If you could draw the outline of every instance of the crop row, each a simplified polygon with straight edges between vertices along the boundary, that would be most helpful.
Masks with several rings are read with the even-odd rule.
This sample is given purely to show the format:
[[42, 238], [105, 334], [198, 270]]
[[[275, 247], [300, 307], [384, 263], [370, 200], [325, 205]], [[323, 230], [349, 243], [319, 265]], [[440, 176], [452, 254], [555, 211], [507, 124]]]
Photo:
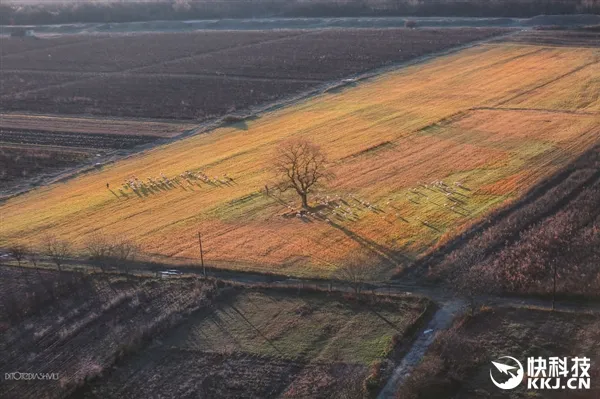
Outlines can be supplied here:
[[21, 144], [46, 145], [71, 147], [90, 148], [112, 148], [116, 149], [127, 148], [131, 148], [137, 145], [148, 143], [154, 140], [154, 137], [141, 135], [127, 134], [101, 134], [79, 133], [22, 129], [0, 128], [0, 141], [8, 143]]
[[10, 187], [10, 182], [19, 183], [22, 179], [37, 175], [42, 172], [57, 171], [74, 165], [88, 158], [88, 154], [83, 152], [67, 151], [60, 149], [30, 148], [10, 147], [0, 146], [0, 181], [2, 184], [2, 191]]
[[600, 46], [600, 32], [580, 30], [574, 31], [561, 31], [551, 30], [547, 31], [533, 30], [523, 32], [511, 37], [510, 40], [515, 42], [524, 43], [545, 44], [556, 45], [594, 47]]

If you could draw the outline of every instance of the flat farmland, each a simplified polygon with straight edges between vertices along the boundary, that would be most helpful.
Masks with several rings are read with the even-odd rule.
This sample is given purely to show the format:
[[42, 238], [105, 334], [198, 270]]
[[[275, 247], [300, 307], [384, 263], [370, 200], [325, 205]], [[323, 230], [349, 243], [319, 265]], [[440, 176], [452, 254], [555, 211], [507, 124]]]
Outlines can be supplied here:
[[266, 289], [231, 286], [221, 281], [180, 278], [159, 279], [138, 277], [127, 274], [101, 274], [8, 266], [0, 266], [0, 348], [2, 352], [0, 367], [8, 372], [34, 369], [39, 373], [59, 373], [57, 380], [23, 382], [3, 380], [0, 398], [113, 398], [183, 397], [187, 395], [210, 397], [318, 397], [328, 398], [345, 393], [352, 397], [363, 396], [365, 379], [377, 368], [372, 391], [376, 390], [389, 376], [395, 364], [415, 337], [415, 333], [436, 308], [429, 299], [416, 297], [386, 296], [353, 297], [337, 292], [330, 293], [297, 289]]
[[509, 40], [520, 43], [528, 43], [540, 45], [568, 46], [589, 47], [598, 47], [598, 43], [600, 42], [600, 32], [592, 29], [576, 29], [572, 30], [530, 30], [521, 32], [517, 35], [513, 36]]
[[145, 68], [142, 72], [165, 73], [201, 73], [276, 78], [330, 80], [379, 67], [412, 59], [427, 54], [476, 40], [487, 38], [507, 31], [491, 29], [434, 29], [412, 30], [360, 29], [362, 30], [328, 30], [297, 36], [271, 43], [260, 43], [226, 51], [198, 56]]
[[[115, 72], [166, 61], [250, 44], [257, 42], [274, 40], [288, 36], [302, 34], [302, 31], [250, 31], [246, 32], [226, 31], [202, 31], [204, 32], [118, 35], [104, 36], [88, 35], [76, 35], [75, 38], [85, 40], [75, 40], [69, 45], [53, 45], [54, 39], [38, 39], [37, 43], [49, 40], [48, 46], [33, 50], [21, 52], [15, 51], [3, 57], [2, 70], [20, 70], [24, 69], [44, 71], [75, 72]], [[3, 42], [11, 43], [11, 39], [3, 39]]]
[[[595, 146], [554, 176], [542, 182], [515, 203], [493, 215], [481, 225], [477, 225], [417, 262], [411, 270], [415, 274], [436, 282], [456, 287], [465, 281], [471, 292], [478, 294], [485, 293], [550, 296], [556, 288], [557, 295], [590, 297], [597, 296], [600, 289], [600, 207], [600, 146]], [[505, 189], [507, 185], [515, 184], [515, 179], [507, 179], [487, 188], [491, 190]], [[559, 272], [556, 286], [553, 281], [555, 267]]]
[[69, 36], [63, 36], [48, 38], [37, 39], [27, 38], [15, 38], [4, 36], [0, 37], [0, 55], [5, 56], [12, 54], [23, 53], [34, 50], [44, 49], [48, 49], [52, 47], [74, 44], [81, 41], [88, 41], [92, 38], [82, 35], [71, 35]]
[[393, 368], [394, 341], [398, 347], [410, 340], [409, 330], [430, 305], [426, 300], [393, 298], [367, 303], [346, 300], [336, 294], [267, 290], [236, 290], [227, 294], [227, 298], [215, 303], [212, 310], [194, 315], [179, 327], [171, 331], [156, 345], [132, 357], [101, 379], [88, 385], [80, 398], [112, 397], [145, 398], [152, 396], [181, 397], [192, 392], [202, 397], [237, 398], [267, 397], [314, 398], [364, 397], [363, 384], [373, 364], [381, 361], [385, 366], [380, 378], [384, 382]]
[[[7, 201], [0, 208], [4, 216], [2, 246], [19, 239], [36, 242], [46, 233], [53, 233], [81, 245], [88, 236], [100, 230], [109, 235], [125, 234], [139, 241], [148, 253], [175, 258], [196, 258], [197, 250], [196, 233], [202, 230], [207, 263], [293, 274], [330, 276], [354, 251], [369, 251], [372, 262], [384, 264], [390, 270], [409, 262], [440, 241], [463, 231], [464, 227], [509, 200], [514, 200], [535, 183], [559, 170], [600, 140], [599, 114], [578, 109], [563, 110], [507, 109], [499, 107], [524, 93], [552, 85], [597, 61], [599, 49], [507, 44], [481, 45], [381, 76], [345, 90], [324, 94], [262, 116], [158, 148], [61, 184], [53, 185]], [[337, 177], [308, 198], [311, 204], [320, 208], [312, 217], [287, 217], [300, 203], [293, 195], [266, 195], [263, 187], [274, 183], [270, 159], [278, 143], [299, 136], [316, 142], [329, 155], [329, 169]], [[162, 174], [175, 180], [172, 185], [134, 192], [124, 184], [135, 177], [145, 182]], [[234, 180], [229, 184], [209, 184], [181, 176], [200, 171], [222, 182], [225, 174]]]
[[203, 120], [275, 100], [288, 93], [300, 92], [312, 87], [314, 83], [299, 81], [286, 81], [266, 79], [254, 80], [220, 77], [207, 77], [188, 75], [175, 77], [166, 75], [128, 75], [93, 78], [82, 80], [67, 85], [55, 87], [4, 103], [5, 110], [29, 110], [49, 114], [93, 115], [129, 118], [158, 118], [178, 120]]
[[317, 86], [329, 80], [384, 66], [507, 32], [501, 29], [462, 28], [458, 29], [336, 29], [321, 31], [295, 30], [251, 31], [206, 31], [183, 33], [87, 36], [88, 40], [76, 40], [72, 43], [57, 44], [53, 39], [33, 40], [37, 43], [48, 41], [48, 47], [30, 49], [26, 44], [21, 52], [14, 49], [2, 59], [3, 90], [0, 110], [44, 113], [202, 120], [258, 104], [268, 103]]

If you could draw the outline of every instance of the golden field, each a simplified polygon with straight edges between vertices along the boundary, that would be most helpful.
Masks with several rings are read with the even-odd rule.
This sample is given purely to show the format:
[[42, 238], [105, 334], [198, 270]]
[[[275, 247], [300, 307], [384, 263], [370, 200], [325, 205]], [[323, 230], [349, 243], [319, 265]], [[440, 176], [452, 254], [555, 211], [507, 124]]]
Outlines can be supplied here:
[[[375, 78], [351, 88], [318, 96], [248, 121], [188, 138], [144, 153], [68, 181], [43, 188], [9, 200], [0, 207], [2, 218], [1, 245], [21, 240], [33, 243], [49, 233], [74, 241], [81, 248], [87, 237], [99, 231], [109, 235], [125, 235], [139, 241], [146, 252], [168, 258], [197, 258], [197, 231], [202, 230], [207, 263], [230, 268], [245, 268], [291, 274], [328, 276], [358, 248], [373, 252], [391, 270], [432, 247], [442, 236], [456, 233], [463, 226], [518, 195], [540, 179], [556, 171], [600, 139], [600, 118], [598, 82], [599, 49], [489, 43]], [[319, 217], [289, 217], [289, 206], [298, 207], [299, 199], [291, 195], [277, 197], [264, 194], [264, 185], [274, 183], [269, 160], [279, 142], [294, 137], [308, 138], [324, 148], [336, 177], [317, 194], [338, 198], [339, 209], [323, 208]], [[132, 175], [142, 180], [163, 174], [171, 179], [186, 171], [200, 171], [223, 180], [224, 174], [234, 179], [234, 183], [212, 185], [182, 178], [173, 187], [151, 190], [138, 195], [121, 187]]]

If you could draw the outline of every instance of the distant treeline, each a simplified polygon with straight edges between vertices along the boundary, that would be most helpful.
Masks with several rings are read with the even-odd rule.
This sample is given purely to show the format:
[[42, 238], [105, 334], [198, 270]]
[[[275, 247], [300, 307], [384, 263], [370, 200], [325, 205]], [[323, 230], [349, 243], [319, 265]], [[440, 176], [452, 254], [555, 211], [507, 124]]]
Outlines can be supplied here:
[[81, 22], [96, 23], [171, 20], [277, 17], [347, 17], [370, 16], [403, 16], [508, 17], [525, 18], [543, 14], [574, 14], [585, 13], [600, 14], [600, 0], [351, 0], [199, 0], [193, 1], [176, 0], [172, 1], [91, 3], [29, 5], [0, 4], [0, 25], [12, 25], [59, 24]]

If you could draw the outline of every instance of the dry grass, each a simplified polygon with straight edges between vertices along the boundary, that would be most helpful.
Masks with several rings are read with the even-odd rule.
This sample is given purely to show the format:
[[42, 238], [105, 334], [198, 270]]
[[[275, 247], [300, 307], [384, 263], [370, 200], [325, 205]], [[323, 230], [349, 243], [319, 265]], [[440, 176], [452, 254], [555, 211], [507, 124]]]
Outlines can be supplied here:
[[[576, 69], [585, 74], [587, 65], [598, 58], [599, 49], [499, 44], [481, 46], [392, 73], [341, 92], [332, 92], [258, 118], [187, 139], [120, 162], [102, 170], [10, 200], [0, 208], [3, 216], [2, 246], [18, 238], [34, 241], [48, 231], [79, 243], [99, 229], [110, 235], [125, 234], [140, 241], [148, 252], [175, 257], [197, 257], [196, 230], [202, 229], [208, 263], [226, 262], [227, 266], [263, 269], [294, 274], [328, 275], [350, 252], [365, 246], [391, 267], [428, 249], [445, 233], [479, 217], [567, 163], [599, 139], [599, 114], [589, 113], [589, 101], [569, 101], [569, 112], [583, 107], [588, 113], [551, 112], [489, 109], [521, 98], [523, 93], [552, 89]], [[289, 208], [260, 191], [274, 177], [269, 170], [269, 159], [277, 143], [292, 137], [309, 138], [327, 150], [336, 178], [322, 194], [339, 195], [348, 203], [346, 216], [325, 208], [323, 218], [282, 218]], [[172, 178], [187, 170], [201, 170], [211, 177], [229, 175], [236, 183], [215, 185], [183, 180], [179, 184], [138, 194], [118, 188], [134, 175], [144, 180], [162, 173]], [[296, 197], [281, 197], [290, 207], [299, 205]], [[448, 188], [430, 184], [443, 179]], [[372, 204], [370, 208], [349, 197]], [[574, 91], [585, 89], [580, 85], [572, 85]], [[107, 181], [114, 188], [112, 193], [106, 189]], [[565, 91], [558, 86], [557, 93], [564, 96]]]

